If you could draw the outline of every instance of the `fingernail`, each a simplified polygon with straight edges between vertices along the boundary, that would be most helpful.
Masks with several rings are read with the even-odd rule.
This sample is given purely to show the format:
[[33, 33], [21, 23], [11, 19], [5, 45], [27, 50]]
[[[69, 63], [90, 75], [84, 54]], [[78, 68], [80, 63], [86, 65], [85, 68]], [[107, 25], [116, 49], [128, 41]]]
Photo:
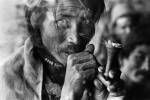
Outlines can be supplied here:
[[104, 70], [104, 68], [102, 67], [98, 67], [98, 71], [101, 72], [105, 71]]
[[112, 71], [109, 72], [109, 77], [112, 78], [114, 78], [114, 74], [116, 74]]
[[100, 89], [98, 90], [102, 89], [103, 84], [98, 80], [96, 79], [95, 78], [94, 83], [97, 89]]

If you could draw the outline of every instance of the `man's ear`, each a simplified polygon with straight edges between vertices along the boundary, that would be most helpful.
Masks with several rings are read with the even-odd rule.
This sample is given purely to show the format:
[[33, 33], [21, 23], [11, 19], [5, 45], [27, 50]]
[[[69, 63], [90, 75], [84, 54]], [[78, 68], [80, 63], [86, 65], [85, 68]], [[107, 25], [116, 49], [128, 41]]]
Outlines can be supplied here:
[[32, 8], [40, 4], [41, 0], [23, 0], [26, 6], [30, 8]]

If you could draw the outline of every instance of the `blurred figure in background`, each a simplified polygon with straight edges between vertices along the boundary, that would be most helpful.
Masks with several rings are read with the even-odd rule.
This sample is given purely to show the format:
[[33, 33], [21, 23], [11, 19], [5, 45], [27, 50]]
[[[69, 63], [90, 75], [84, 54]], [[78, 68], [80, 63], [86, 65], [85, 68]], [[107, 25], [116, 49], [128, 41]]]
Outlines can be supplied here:
[[120, 55], [121, 69], [122, 74], [121, 75], [121, 79], [123, 79], [125, 83], [125, 88], [126, 92], [125, 96], [125, 100], [149, 100], [150, 98], [149, 94], [150, 92], [150, 31], [149, 29], [145, 31], [145, 29], [147, 27], [143, 27], [144, 29], [144, 30], [140, 29], [135, 30], [135, 33], [128, 36], [125, 43], [124, 47], [122, 50]]
[[[105, 66], [99, 67], [99, 74], [98, 76], [99, 82], [96, 82], [98, 85], [99, 89], [97, 93], [99, 93], [99, 98], [95, 98], [98, 100], [104, 100], [102, 99], [111, 100], [149, 100], [150, 98], [149, 94], [150, 90], [150, 51], [150, 33], [149, 35], [150, 29], [149, 18], [149, 14], [145, 14], [145, 16], [141, 17], [139, 23], [130, 34], [127, 35], [124, 41], [123, 46], [118, 54], [118, 58], [117, 56], [116, 59], [110, 59], [110, 60], [119, 62], [119, 66], [118, 68], [121, 72], [121, 74], [115, 70], [117, 64], [113, 63], [110, 65], [112, 69], [111, 69], [109, 74], [109, 78], [105, 77]], [[108, 80], [113, 80], [114, 84], [115, 82], [117, 88], [119, 89], [115, 92], [116, 94], [109, 90], [114, 88], [115, 87], [111, 87], [112, 82]], [[119, 75], [119, 79], [114, 80], [112, 79], [117, 76], [118, 75]], [[108, 61], [107, 59], [107, 63], [106, 66], [107, 68]], [[111, 55], [107, 55], [107, 57], [109, 56], [113, 56]], [[107, 53], [109, 53], [108, 50]], [[118, 96], [117, 94], [118, 91]], [[119, 94], [120, 92], [120, 96]]]
[[110, 22], [109, 26], [110, 28], [109, 32], [112, 34], [115, 34], [118, 39], [119, 37], [120, 41], [120, 42], [124, 40], [125, 39], [127, 35], [131, 33], [134, 27], [136, 27], [136, 24], [137, 26], [139, 20], [140, 14], [136, 11], [135, 10], [133, 6], [134, 5], [132, 5], [128, 3], [118, 3], [114, 5], [110, 10]]
[[[138, 24], [141, 17], [141, 13], [140, 13], [134, 9], [134, 7], [130, 4], [122, 2], [119, 2], [117, 3], [111, 7], [110, 11], [109, 12], [105, 12], [107, 13], [104, 18], [106, 18], [107, 21], [103, 24], [105, 24], [103, 28], [103, 32], [102, 33], [100, 32], [101, 33], [96, 32], [96, 34], [102, 34], [98, 37], [100, 38], [98, 43], [96, 44], [97, 52], [96, 50], [95, 54], [98, 60], [102, 65], [106, 65], [106, 57], [107, 59], [106, 55], [107, 55], [105, 46], [103, 45], [106, 40], [111, 37], [114, 40], [120, 43], [124, 43], [123, 42], [125, 39], [127, 35], [129, 35]], [[94, 35], [97, 36], [99, 35]]]

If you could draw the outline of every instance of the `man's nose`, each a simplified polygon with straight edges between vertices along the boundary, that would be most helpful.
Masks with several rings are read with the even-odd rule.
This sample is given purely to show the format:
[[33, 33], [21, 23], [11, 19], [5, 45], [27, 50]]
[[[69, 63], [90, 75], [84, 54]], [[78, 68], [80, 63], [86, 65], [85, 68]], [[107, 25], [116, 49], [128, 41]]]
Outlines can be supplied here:
[[150, 59], [149, 58], [145, 58], [145, 59], [142, 65], [141, 69], [147, 71], [149, 71], [150, 70], [149, 61]]
[[126, 28], [126, 33], [129, 34], [131, 33], [131, 28], [129, 27]]
[[77, 34], [75, 33], [69, 33], [71, 34], [67, 37], [67, 41], [75, 44], [78, 44], [79, 40]]
[[72, 43], [77, 44], [79, 43], [79, 36], [77, 27], [77, 23], [73, 22], [70, 29], [69, 30], [67, 34], [67, 41]]

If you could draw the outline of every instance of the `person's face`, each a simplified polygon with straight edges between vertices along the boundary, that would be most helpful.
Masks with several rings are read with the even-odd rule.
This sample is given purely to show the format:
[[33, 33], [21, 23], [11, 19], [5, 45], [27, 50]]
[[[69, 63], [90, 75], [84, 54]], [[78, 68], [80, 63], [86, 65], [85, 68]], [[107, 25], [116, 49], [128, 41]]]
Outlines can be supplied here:
[[42, 35], [42, 40], [44, 45], [48, 50], [49, 52], [53, 54], [54, 57], [63, 64], [65, 65], [66, 64], [68, 55], [71, 55], [69, 54], [80, 52], [84, 50], [86, 45], [91, 39], [94, 34], [95, 28], [94, 29], [94, 24], [92, 20], [92, 13], [90, 12], [85, 13], [85, 10], [83, 10], [80, 8], [70, 7], [69, 9], [68, 5], [66, 8], [56, 10], [56, 15], [54, 19], [52, 17], [52, 12], [51, 14], [49, 10], [46, 14], [46, 18], [43, 24]]
[[122, 77], [128, 80], [130, 81], [128, 82], [132, 82], [139, 83], [143, 81], [143, 80], [148, 78], [150, 71], [150, 46], [146, 45], [140, 45], [136, 47], [130, 54], [128, 58], [124, 58], [123, 61], [123, 65], [121, 69], [122, 73]]
[[116, 34], [122, 39], [124, 39], [127, 35], [131, 33], [132, 29], [131, 23], [132, 24], [130, 17], [124, 16], [125, 17], [121, 17], [116, 20], [115, 33]]

